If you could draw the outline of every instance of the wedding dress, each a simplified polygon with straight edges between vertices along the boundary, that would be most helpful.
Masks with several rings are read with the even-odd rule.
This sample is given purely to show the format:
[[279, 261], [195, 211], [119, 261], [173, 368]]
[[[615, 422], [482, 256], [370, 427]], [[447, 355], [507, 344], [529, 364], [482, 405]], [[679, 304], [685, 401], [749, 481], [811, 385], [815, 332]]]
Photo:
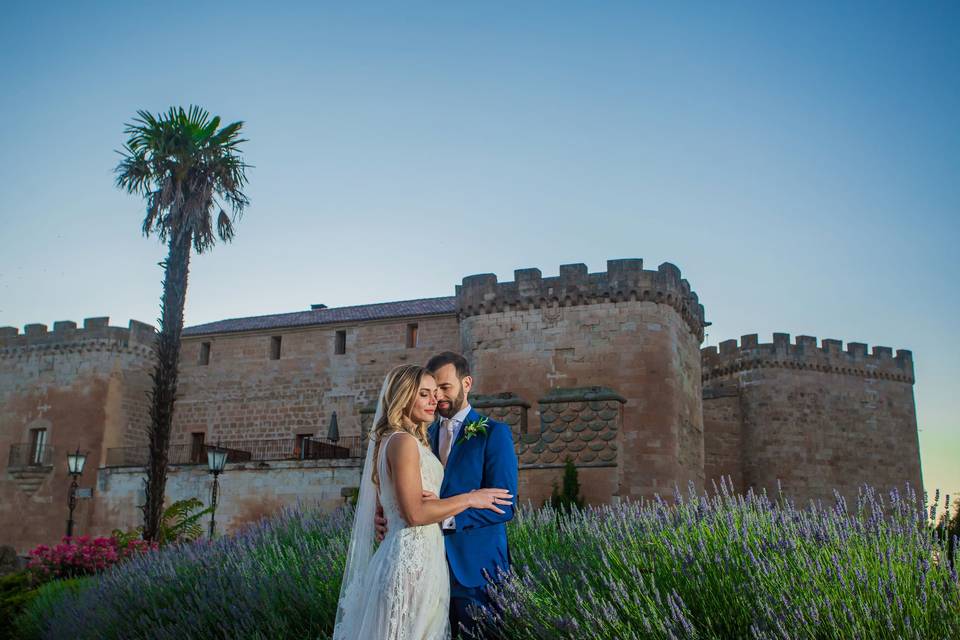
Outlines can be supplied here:
[[[379, 498], [388, 524], [388, 533], [373, 555], [373, 521], [376, 493], [371, 476], [373, 443], [369, 443], [338, 609], [334, 640], [443, 640], [450, 637], [449, 612], [450, 586], [442, 533], [438, 524], [408, 526], [401, 515], [393, 482], [389, 475], [386, 452], [391, 438], [401, 437], [396, 431], [384, 437], [377, 463], [380, 482]], [[438, 494], [443, 480], [443, 466], [430, 449], [418, 441], [422, 489]]]

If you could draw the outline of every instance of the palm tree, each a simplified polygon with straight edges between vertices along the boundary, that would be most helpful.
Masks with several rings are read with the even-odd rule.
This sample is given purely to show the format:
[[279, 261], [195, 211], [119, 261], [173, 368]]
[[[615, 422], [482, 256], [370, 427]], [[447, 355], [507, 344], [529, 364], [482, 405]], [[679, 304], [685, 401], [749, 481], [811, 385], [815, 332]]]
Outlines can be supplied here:
[[[168, 247], [168, 256], [161, 264], [164, 274], [159, 335], [155, 346], [157, 358], [150, 400], [149, 460], [147, 473], [143, 536], [147, 540], [156, 540], [159, 531], [163, 508], [170, 436], [177, 388], [179, 354], [191, 248], [199, 254], [212, 248], [217, 237], [226, 242], [234, 237], [234, 224], [249, 202], [242, 190], [247, 181], [239, 147], [245, 140], [238, 138], [243, 122], [235, 122], [220, 129], [220, 118], [192, 105], [188, 110], [172, 107], [164, 114], [153, 115], [141, 110], [124, 131], [128, 138], [120, 153], [123, 157], [116, 169], [116, 187], [146, 199], [146, 214], [142, 226], [143, 235], [156, 234]], [[214, 229], [213, 215], [218, 209], [219, 213]], [[224, 209], [224, 205], [232, 211], [232, 218]]]

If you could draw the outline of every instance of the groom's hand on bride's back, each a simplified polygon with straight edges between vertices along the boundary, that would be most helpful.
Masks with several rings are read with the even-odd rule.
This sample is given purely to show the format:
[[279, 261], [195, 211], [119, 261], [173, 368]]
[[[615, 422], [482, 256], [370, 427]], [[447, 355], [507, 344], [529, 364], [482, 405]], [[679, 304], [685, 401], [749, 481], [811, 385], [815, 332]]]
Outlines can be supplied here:
[[382, 542], [385, 537], [388, 530], [387, 525], [387, 521], [384, 515], [382, 506], [378, 498], [376, 506], [375, 521], [375, 537], [377, 542]]
[[[376, 538], [377, 542], [382, 542], [388, 532], [387, 521], [384, 516], [382, 506], [378, 499], [377, 504], [375, 518], [375, 524]], [[422, 491], [422, 500], [437, 500], [439, 496], [429, 491]]]

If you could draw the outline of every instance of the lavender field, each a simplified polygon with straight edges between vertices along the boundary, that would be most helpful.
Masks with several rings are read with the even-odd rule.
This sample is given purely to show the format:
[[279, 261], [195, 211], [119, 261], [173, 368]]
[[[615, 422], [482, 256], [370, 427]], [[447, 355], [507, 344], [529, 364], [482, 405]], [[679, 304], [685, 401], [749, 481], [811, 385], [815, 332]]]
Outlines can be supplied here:
[[[485, 623], [503, 637], [520, 639], [575, 638], [751, 638], [760, 639], [881, 638], [960, 639], [960, 590], [957, 574], [929, 528], [925, 506], [913, 493], [880, 495], [866, 489], [856, 504], [837, 503], [803, 508], [751, 494], [742, 497], [722, 488], [711, 496], [677, 494], [672, 506], [662, 502], [594, 508], [565, 515], [548, 508], [522, 510], [509, 529], [515, 570], [498, 589]], [[327, 638], [331, 632], [349, 527], [349, 510], [331, 514], [291, 511], [230, 538], [164, 549], [139, 557], [69, 589], [57, 588], [37, 599], [18, 621], [23, 638]]]

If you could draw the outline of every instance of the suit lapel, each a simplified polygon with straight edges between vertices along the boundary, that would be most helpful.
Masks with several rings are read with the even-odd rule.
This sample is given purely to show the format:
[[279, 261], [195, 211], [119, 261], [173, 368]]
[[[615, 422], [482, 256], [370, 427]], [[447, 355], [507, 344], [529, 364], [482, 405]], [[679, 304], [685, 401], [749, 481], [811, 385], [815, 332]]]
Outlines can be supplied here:
[[454, 447], [462, 441], [464, 440], [465, 430], [466, 425], [470, 424], [480, 418], [478, 413], [471, 407], [471, 409], [465, 417], [458, 432], [457, 438], [454, 444]]
[[[479, 415], [471, 407], [471, 410], [464, 419], [463, 423], [460, 428], [458, 435], [451, 449], [446, 465], [446, 469], [454, 469], [460, 454], [461, 449], [467, 448], [462, 442], [464, 438], [465, 430], [466, 425], [478, 419]], [[441, 488], [441, 496], [446, 496], [447, 487], [454, 474], [445, 472]], [[436, 431], [439, 433], [439, 426]]]
[[464, 440], [465, 430], [466, 425], [471, 423], [478, 419], [478, 414], [472, 408], [465, 417], [458, 431], [457, 437], [452, 446], [447, 462], [447, 466], [449, 466], [455, 462], [455, 458], [458, 452], [463, 448], [462, 444]]
[[428, 439], [432, 450], [435, 456], [439, 457], [439, 443], [438, 438], [440, 421], [436, 420], [428, 429]]

